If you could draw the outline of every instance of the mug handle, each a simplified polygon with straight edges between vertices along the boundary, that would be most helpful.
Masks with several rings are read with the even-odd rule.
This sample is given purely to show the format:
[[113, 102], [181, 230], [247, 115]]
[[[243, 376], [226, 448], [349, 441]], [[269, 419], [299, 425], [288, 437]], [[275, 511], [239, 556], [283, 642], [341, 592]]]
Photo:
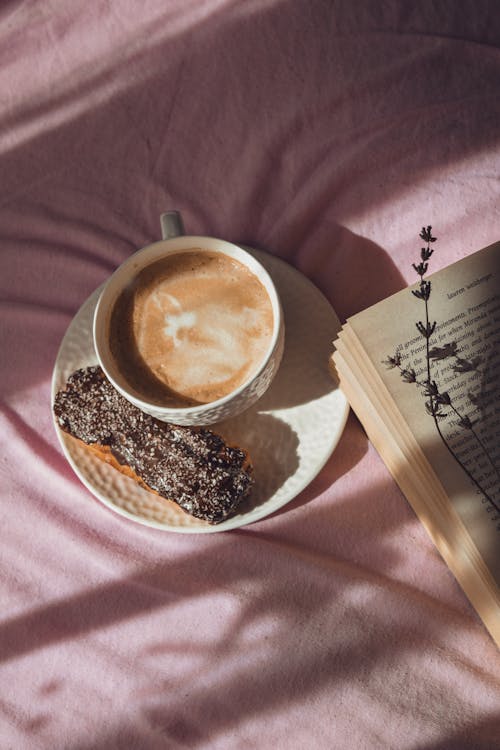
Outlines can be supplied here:
[[184, 235], [185, 231], [181, 214], [179, 211], [173, 210], [161, 214], [160, 219], [162, 239], [165, 240]]

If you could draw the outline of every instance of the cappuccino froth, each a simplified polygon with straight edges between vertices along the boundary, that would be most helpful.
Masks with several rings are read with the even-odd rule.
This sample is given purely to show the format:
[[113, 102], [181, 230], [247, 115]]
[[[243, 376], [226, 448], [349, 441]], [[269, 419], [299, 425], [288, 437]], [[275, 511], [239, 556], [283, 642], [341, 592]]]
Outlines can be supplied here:
[[140, 272], [131, 285], [119, 297], [112, 312], [110, 326], [111, 351], [119, 369], [138, 393], [154, 403], [181, 407], [215, 401], [229, 394], [245, 382], [258, 370], [269, 348], [273, 330], [273, 312], [270, 299], [260, 280], [241, 263], [220, 253], [192, 250], [168, 256]]

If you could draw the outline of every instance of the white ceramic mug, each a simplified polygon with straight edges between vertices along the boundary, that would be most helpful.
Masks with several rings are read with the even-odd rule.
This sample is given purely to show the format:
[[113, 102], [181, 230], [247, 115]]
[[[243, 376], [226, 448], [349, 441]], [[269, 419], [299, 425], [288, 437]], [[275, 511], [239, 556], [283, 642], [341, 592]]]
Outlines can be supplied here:
[[[284, 324], [282, 308], [276, 288], [267, 271], [251, 254], [238, 245], [211, 237], [185, 235], [181, 215], [177, 212], [171, 211], [161, 215], [162, 240], [151, 244], [134, 253], [113, 273], [104, 286], [94, 313], [93, 330], [94, 345], [99, 363], [110, 382], [126, 399], [143, 411], [163, 421], [184, 425], [200, 426], [212, 424], [237, 415], [255, 403], [269, 387], [280, 365], [284, 347]], [[194, 248], [198, 251], [223, 254], [245, 266], [264, 286], [272, 306], [273, 326], [270, 342], [264, 357], [251, 376], [230, 393], [214, 401], [188, 406], [169, 406], [151, 402], [129, 384], [120, 370], [111, 352], [109, 338], [110, 319], [116, 300], [139, 272], [154, 263], [170, 255], [178, 254]]]

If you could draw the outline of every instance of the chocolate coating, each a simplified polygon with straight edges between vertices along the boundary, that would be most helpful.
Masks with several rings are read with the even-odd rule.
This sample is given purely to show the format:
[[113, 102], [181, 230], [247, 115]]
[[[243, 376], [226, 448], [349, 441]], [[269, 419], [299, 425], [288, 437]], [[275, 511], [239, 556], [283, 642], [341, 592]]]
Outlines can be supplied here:
[[220, 436], [207, 429], [178, 426], [160, 421], [144, 413], [124, 399], [108, 381], [100, 367], [95, 366], [73, 372], [69, 378], [65, 389], [58, 392], [54, 402], [54, 412], [61, 429], [87, 444], [108, 446], [118, 462], [131, 468], [147, 486], [164, 497], [175, 502], [186, 512], [214, 524], [220, 523], [235, 513], [242, 500], [249, 494], [253, 481], [246, 453], [238, 448], [228, 446]]

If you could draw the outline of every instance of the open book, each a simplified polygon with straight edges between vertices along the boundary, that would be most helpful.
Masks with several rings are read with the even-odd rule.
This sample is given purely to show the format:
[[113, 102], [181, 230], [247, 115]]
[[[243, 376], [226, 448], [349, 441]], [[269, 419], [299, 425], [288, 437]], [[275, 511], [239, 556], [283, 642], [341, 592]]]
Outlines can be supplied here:
[[348, 319], [335, 342], [331, 362], [341, 387], [369, 437], [498, 646], [500, 641], [500, 241], [428, 276], [434, 240], [429, 227], [420, 234], [426, 245], [414, 267], [421, 281]]

